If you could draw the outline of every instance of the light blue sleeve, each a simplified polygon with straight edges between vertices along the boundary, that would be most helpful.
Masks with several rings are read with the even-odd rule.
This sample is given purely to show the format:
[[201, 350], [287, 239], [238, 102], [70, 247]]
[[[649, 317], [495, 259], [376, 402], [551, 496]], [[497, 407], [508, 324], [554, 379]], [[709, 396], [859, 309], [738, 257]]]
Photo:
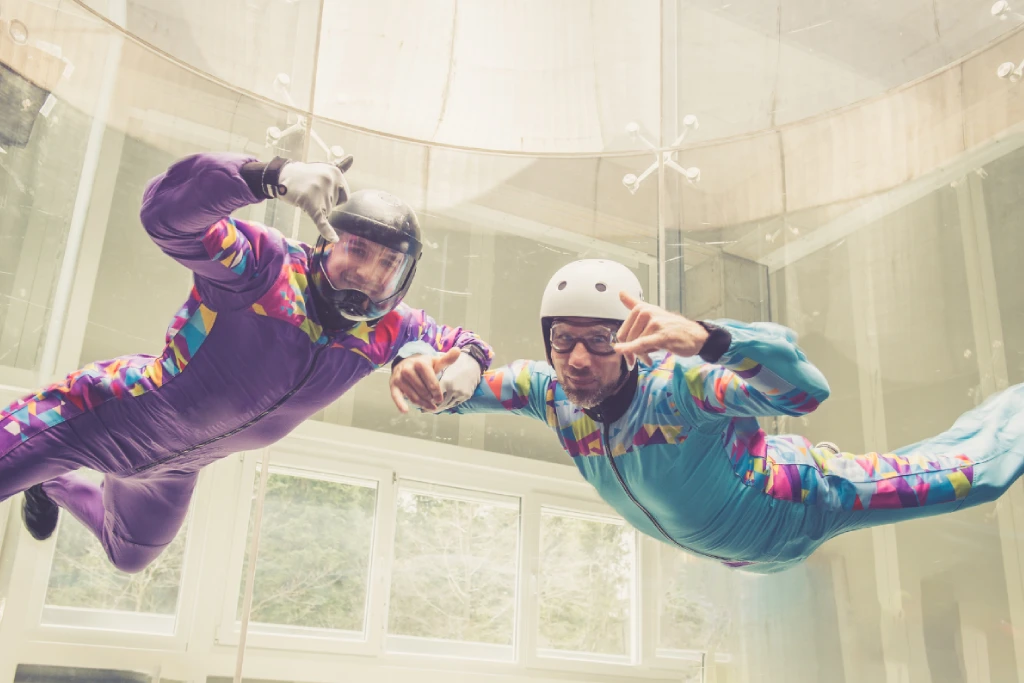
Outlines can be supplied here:
[[717, 363], [676, 364], [674, 383], [679, 396], [689, 396], [700, 411], [708, 414], [738, 416], [798, 416], [813, 412], [830, 394], [829, 386], [823, 374], [809, 361], [796, 343], [796, 334], [788, 328], [774, 323], [743, 323], [731, 320], [710, 321], [729, 331], [732, 337], [731, 345]]
[[454, 407], [450, 412], [459, 414], [508, 412], [513, 414], [531, 417], [546, 423], [550, 426], [556, 424], [554, 410], [554, 371], [548, 364], [534, 361], [519, 360], [505, 366], [485, 372], [472, 398]]

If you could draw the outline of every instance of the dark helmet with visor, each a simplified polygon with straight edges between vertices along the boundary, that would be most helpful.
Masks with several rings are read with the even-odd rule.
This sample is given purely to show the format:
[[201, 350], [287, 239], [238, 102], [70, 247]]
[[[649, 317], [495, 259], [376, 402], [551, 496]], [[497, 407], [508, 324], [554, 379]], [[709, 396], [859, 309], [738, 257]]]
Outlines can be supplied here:
[[352, 194], [350, 199], [330, 215], [329, 222], [338, 234], [339, 242], [331, 243], [321, 237], [314, 248], [311, 266], [311, 281], [318, 296], [328, 308], [326, 324], [340, 316], [343, 322], [354, 323], [379, 319], [399, 305], [411, 285], [422, 250], [422, 242], [418, 220], [412, 208], [393, 195], [377, 190], [362, 190]]

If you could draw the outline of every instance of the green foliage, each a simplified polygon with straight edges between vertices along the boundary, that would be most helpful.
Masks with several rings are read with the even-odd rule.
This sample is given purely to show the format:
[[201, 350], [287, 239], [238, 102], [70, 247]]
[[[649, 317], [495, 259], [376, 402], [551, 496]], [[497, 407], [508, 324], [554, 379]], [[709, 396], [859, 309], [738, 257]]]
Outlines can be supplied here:
[[183, 561], [186, 534], [183, 530], [160, 556], [144, 570], [135, 574], [127, 574], [116, 570], [110, 562], [100, 544], [90, 531], [66, 514], [62, 512], [46, 599], [49, 605], [171, 615], [175, 614]]
[[539, 647], [546, 649], [612, 655], [629, 655], [634, 563], [633, 543], [636, 532], [622, 525], [551, 513], [543, 513], [541, 524], [540, 595]]
[[[410, 490], [399, 490], [388, 628], [389, 634], [508, 646], [514, 642], [521, 514], [513, 498], [508, 505]], [[362, 632], [365, 620], [377, 492], [374, 487], [273, 473], [268, 481], [251, 620], [258, 623]], [[547, 511], [541, 516], [538, 646], [543, 649], [609, 655], [629, 655], [635, 570], [635, 531], [624, 525]], [[83, 527], [65, 515], [61, 523], [47, 597], [51, 605], [174, 615], [183, 560], [184, 531], [148, 569], [131, 576], [114, 570], [94, 537]], [[705, 574], [712, 568], [667, 547], [661, 553], [661, 596], [659, 649], [703, 650], [719, 644], [730, 623], [721, 587]], [[247, 543], [251, 538], [254, 515], [250, 515]]]
[[[251, 621], [262, 623], [357, 631], [363, 631], [377, 489], [366, 486], [325, 481], [295, 476], [272, 474], [268, 481], [263, 516]], [[255, 516], [251, 514], [245, 548], [250, 544]], [[242, 595], [240, 591], [238, 613], [240, 618]], [[243, 578], [249, 565], [247, 556]]]
[[439, 497], [403, 491], [399, 497], [388, 633], [511, 646], [514, 634], [519, 518], [518, 508]]

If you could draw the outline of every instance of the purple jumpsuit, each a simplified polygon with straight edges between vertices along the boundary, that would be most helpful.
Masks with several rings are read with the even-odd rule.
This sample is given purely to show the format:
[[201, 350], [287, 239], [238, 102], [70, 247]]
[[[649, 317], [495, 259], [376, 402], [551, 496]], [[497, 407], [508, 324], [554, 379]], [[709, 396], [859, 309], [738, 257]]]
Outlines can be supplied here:
[[[140, 215], [145, 229], [165, 253], [195, 272], [192, 293], [170, 323], [162, 356], [131, 355], [87, 365], [56, 384], [18, 400], [0, 412], [0, 501], [43, 481], [45, 494], [94, 532], [117, 569], [136, 572], [151, 563], [174, 538], [185, 518], [200, 468], [232, 453], [261, 448], [276, 442], [375, 369], [390, 362], [405, 343], [422, 341], [439, 351], [476, 344], [492, 357], [490, 348], [470, 332], [437, 324], [428, 315], [402, 304], [372, 327], [363, 324], [345, 333], [329, 333], [317, 322], [308, 276], [311, 248], [267, 227], [230, 218], [231, 212], [259, 201], [239, 173], [251, 157], [223, 153], [187, 156], [148, 184]], [[101, 487], [67, 473], [83, 467], [105, 473]]]

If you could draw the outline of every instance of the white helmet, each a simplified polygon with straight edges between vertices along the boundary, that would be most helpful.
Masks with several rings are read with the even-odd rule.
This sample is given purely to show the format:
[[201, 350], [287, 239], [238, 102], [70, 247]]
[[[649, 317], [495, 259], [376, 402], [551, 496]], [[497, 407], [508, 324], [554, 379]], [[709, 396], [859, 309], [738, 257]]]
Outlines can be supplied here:
[[552, 277], [546, 287], [541, 301], [540, 314], [545, 345], [549, 362], [551, 357], [550, 348], [550, 328], [554, 319], [564, 317], [591, 318], [624, 321], [631, 311], [620, 301], [619, 293], [625, 291], [639, 300], [643, 300], [643, 291], [640, 282], [634, 273], [618, 262], [601, 259], [587, 259], [573, 262], [559, 269]]

